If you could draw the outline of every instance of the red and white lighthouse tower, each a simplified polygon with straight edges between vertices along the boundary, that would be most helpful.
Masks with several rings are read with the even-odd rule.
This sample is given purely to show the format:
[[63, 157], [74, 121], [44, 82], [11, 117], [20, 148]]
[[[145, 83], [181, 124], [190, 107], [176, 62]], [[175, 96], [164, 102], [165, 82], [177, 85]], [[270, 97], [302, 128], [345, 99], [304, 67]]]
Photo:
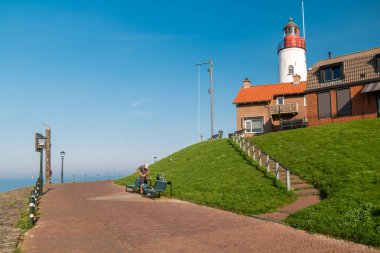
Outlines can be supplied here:
[[306, 48], [305, 39], [302, 37], [300, 37], [300, 33], [298, 25], [294, 23], [292, 18], [290, 18], [289, 23], [283, 28], [284, 34], [283, 42], [279, 43], [278, 47], [279, 61], [279, 83], [293, 82], [293, 75], [299, 75], [302, 81], [306, 81], [307, 77], [306, 56]]

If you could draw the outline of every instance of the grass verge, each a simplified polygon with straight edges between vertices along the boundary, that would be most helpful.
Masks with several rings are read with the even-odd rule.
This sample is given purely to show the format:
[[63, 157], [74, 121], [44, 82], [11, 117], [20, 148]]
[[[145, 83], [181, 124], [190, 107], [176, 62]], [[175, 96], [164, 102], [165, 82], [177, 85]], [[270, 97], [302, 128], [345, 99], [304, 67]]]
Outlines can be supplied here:
[[294, 172], [302, 177], [307, 179], [319, 189], [324, 200], [320, 204], [305, 209], [295, 214], [289, 216], [286, 220], [292, 226], [312, 232], [316, 232], [373, 246], [380, 247], [380, 119], [366, 120], [320, 126], [268, 134], [252, 138], [253, 142], [276, 159], [290, 168]]
[[[292, 192], [288, 192], [283, 186], [279, 187], [274, 179], [266, 176], [263, 172], [259, 170], [257, 165], [237, 151], [236, 147], [227, 139], [207, 141], [192, 145], [161, 160], [151, 166], [151, 174], [163, 173], [166, 180], [173, 181], [173, 197], [192, 202], [206, 205], [243, 214], [256, 214], [274, 211], [287, 203], [294, 201], [296, 197]], [[114, 181], [122, 185], [128, 183], [133, 183], [137, 176], [137, 173], [125, 178]]]

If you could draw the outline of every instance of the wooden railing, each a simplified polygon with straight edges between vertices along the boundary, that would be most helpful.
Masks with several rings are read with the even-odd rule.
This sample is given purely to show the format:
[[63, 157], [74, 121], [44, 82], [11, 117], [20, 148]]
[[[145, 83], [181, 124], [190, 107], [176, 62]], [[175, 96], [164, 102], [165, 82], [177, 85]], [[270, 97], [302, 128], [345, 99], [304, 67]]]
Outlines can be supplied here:
[[265, 167], [267, 172], [270, 173], [273, 171], [275, 175], [277, 180], [285, 179], [287, 190], [290, 191], [291, 189], [291, 179], [290, 174], [291, 174], [290, 170], [286, 166], [281, 164], [277, 161], [261, 150], [255, 145], [251, 143], [244, 138], [240, 135], [235, 133], [232, 138], [235, 143], [244, 151], [247, 152], [248, 156], [252, 158], [253, 160], [258, 162], [260, 167]]
[[269, 107], [270, 114], [281, 114], [294, 113], [298, 113], [298, 103], [285, 103], [287, 104], [279, 105], [274, 105]]

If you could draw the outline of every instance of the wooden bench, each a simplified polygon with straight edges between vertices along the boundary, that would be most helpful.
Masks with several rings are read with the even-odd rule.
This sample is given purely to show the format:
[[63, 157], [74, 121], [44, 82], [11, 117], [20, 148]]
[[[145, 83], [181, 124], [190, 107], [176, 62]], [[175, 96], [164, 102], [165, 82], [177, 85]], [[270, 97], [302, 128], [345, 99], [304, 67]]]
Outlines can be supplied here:
[[126, 192], [128, 192], [128, 189], [132, 189], [132, 192], [135, 193], [136, 191], [135, 189], [137, 188], [137, 192], [139, 192], [140, 186], [141, 186], [140, 182], [140, 178], [138, 178], [136, 179], [134, 184], [130, 184], [126, 185]]
[[165, 181], [157, 180], [154, 185], [153, 188], [144, 188], [143, 190], [147, 197], [153, 198], [160, 197], [162, 192], [163, 193], [166, 194], [166, 189], [167, 185], [170, 185], [170, 198], [172, 195], [172, 185], [171, 181]]

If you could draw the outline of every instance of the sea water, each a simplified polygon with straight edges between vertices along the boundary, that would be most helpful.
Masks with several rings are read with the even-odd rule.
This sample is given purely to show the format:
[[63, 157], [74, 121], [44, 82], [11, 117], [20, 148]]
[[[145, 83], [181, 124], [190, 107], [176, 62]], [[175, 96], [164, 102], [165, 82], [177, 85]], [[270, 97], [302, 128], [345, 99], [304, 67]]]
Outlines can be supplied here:
[[[10, 191], [16, 189], [35, 185], [37, 178], [33, 177], [27, 177], [23, 178], [0, 178], [0, 193]], [[110, 175], [81, 175], [66, 177], [64, 177], [64, 182], [84, 182], [97, 181], [110, 180], [114, 180], [118, 178], [126, 176], [127, 175], [116, 174], [112, 174], [114, 175], [108, 174]], [[51, 183], [60, 183], [61, 179], [57, 177], [53, 177], [51, 181]]]
[[0, 192], [4, 192], [16, 189], [34, 185], [36, 181], [36, 179], [34, 178], [0, 178]]

